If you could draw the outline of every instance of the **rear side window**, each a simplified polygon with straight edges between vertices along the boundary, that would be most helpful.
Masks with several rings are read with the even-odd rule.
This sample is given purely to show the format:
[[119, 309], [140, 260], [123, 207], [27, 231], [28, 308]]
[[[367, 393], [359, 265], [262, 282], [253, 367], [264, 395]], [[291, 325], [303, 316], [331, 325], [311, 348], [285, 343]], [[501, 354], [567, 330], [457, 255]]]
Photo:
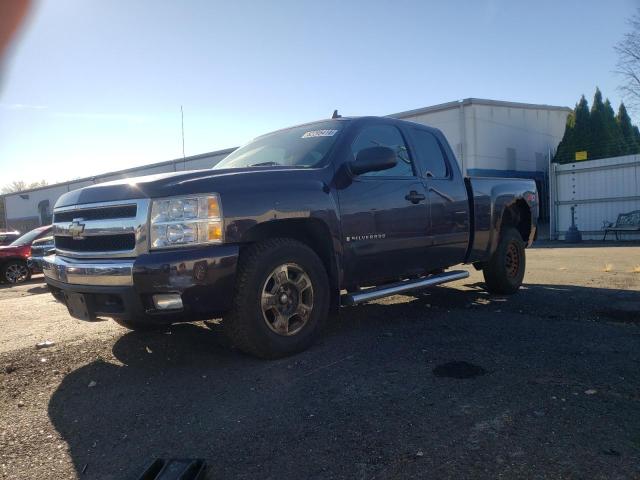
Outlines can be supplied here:
[[21, 236], [11, 243], [11, 246], [27, 245], [32, 243], [36, 239], [48, 232], [48, 230], [42, 230], [38, 228], [31, 231]]
[[408, 150], [403, 138], [398, 129], [390, 124], [364, 127], [354, 142], [351, 147], [355, 159], [360, 150], [376, 146], [383, 146], [388, 147], [396, 152], [397, 162], [396, 166], [390, 169], [376, 172], [368, 172], [362, 176], [414, 176], [414, 170], [408, 154]]
[[413, 138], [415, 145], [417, 155], [425, 169], [425, 173], [430, 172], [434, 178], [444, 178], [448, 177], [449, 173], [446, 161], [439, 143], [434, 135], [427, 131], [418, 129], [413, 129]]

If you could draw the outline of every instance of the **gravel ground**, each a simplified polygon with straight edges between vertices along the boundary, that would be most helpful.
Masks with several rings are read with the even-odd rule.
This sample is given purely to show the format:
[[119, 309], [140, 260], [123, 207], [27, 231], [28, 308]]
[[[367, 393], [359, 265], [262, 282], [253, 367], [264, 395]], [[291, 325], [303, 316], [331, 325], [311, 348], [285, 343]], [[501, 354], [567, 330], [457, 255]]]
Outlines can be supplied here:
[[[465, 280], [417, 294], [397, 296], [340, 312], [316, 347], [295, 357], [269, 362], [257, 360], [230, 349], [217, 332], [200, 323], [177, 325], [165, 333], [143, 334], [130, 333], [110, 321], [85, 323], [69, 318], [64, 307], [53, 301], [39, 278], [19, 287], [0, 289], [0, 476], [20, 479], [83, 478], [113, 479], [134, 478], [156, 457], [202, 457], [208, 461], [208, 478], [590, 478], [640, 478], [640, 247], [573, 248], [546, 247], [529, 250], [526, 286], [515, 297], [491, 297], [482, 290], [482, 276], [476, 272]], [[56, 342], [53, 347], [37, 350], [35, 343], [45, 340]]]

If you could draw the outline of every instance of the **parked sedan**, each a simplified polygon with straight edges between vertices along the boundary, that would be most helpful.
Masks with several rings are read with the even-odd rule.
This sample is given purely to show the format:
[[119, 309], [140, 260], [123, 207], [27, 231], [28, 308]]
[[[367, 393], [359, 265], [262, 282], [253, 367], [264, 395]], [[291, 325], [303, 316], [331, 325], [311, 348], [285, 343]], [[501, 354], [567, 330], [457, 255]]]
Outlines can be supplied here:
[[52, 228], [50, 225], [37, 228], [23, 235], [7, 246], [0, 246], [0, 281], [12, 284], [27, 282], [31, 277], [31, 271], [28, 264], [28, 260], [31, 255], [31, 246], [34, 241], [51, 235]]

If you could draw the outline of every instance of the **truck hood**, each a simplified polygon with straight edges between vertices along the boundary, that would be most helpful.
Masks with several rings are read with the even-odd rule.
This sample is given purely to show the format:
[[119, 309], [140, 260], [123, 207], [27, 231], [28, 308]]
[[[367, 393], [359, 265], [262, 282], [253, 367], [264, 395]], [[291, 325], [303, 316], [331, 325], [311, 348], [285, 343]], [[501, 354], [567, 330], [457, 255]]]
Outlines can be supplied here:
[[278, 175], [288, 171], [294, 171], [299, 172], [306, 169], [283, 167], [250, 167], [238, 169], [201, 170], [165, 173], [131, 178], [126, 178], [98, 184], [69, 192], [61, 196], [56, 203], [55, 207], [60, 207], [91, 203], [144, 198], [158, 198], [172, 196], [214, 192], [220, 182], [232, 182], [241, 181], [246, 178], [274, 174]]

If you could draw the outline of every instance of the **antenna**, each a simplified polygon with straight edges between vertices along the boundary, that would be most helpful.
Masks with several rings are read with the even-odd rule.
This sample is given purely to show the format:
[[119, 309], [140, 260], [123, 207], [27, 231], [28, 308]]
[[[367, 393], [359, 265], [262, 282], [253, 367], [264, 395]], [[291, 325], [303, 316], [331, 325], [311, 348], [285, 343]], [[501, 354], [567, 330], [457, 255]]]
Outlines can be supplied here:
[[332, 119], [341, 118], [341, 115], [338, 114], [338, 110], [336, 110], [338, 109], [334, 110], [332, 117], [331, 117]]
[[183, 169], [186, 170], [186, 161], [185, 150], [184, 129], [184, 120], [183, 107], [181, 104], [181, 116], [182, 136], [182, 143], [183, 163]]

